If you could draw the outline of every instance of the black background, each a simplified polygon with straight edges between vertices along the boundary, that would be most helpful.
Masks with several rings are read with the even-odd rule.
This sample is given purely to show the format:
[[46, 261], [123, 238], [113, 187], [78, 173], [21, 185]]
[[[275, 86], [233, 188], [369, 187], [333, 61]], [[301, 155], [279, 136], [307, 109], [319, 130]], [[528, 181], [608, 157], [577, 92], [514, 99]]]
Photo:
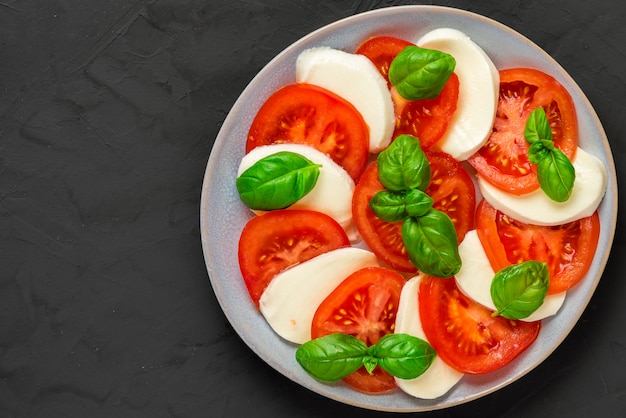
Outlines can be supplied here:
[[[199, 229], [199, 203], [204, 170], [216, 135], [232, 104], [254, 75], [280, 51], [304, 35], [338, 19], [371, 9], [404, 4], [435, 4], [456, 7], [488, 16], [524, 34], [554, 57], [586, 92], [605, 128], [621, 179], [626, 161], [626, 42], [625, 7], [621, 1], [379, 1], [107, 0], [1, 0], [0, 5], [0, 417], [219, 417], [224, 416], [373, 417], [391, 414], [363, 410], [325, 399], [291, 382], [261, 361], [235, 334], [215, 300], [203, 260]], [[421, 415], [428, 417], [623, 417], [626, 413], [626, 290], [623, 229], [620, 224], [605, 274], [584, 315], [564, 343], [539, 367], [509, 387], [465, 405]]]

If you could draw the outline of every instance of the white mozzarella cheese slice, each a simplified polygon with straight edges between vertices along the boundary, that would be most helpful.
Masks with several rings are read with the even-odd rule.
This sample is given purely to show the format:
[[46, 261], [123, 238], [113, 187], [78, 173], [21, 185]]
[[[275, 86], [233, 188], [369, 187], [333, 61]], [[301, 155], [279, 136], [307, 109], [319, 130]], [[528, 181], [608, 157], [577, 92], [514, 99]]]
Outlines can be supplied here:
[[[435, 399], [445, 394], [451, 389], [460, 381], [464, 374], [448, 366], [444, 361], [437, 357], [426, 371], [426, 372], [414, 379], [405, 379], [395, 378], [398, 387], [410, 395], [422, 399]], [[411, 335], [427, 341], [422, 326], [419, 313], [418, 298], [419, 287], [422, 276], [419, 275], [412, 278], [405, 284], [401, 293], [395, 326], [395, 333], [402, 333]]]
[[[456, 284], [461, 292], [473, 300], [490, 309], [495, 311], [496, 308], [492, 300], [490, 290], [492, 281], [495, 274], [492, 268], [478, 236], [476, 230], [470, 230], [466, 235], [463, 241], [459, 246], [459, 252], [462, 262], [462, 267], [455, 277]], [[536, 321], [556, 314], [564, 303], [566, 292], [546, 296], [542, 305], [528, 317], [521, 320], [525, 321]]]
[[301, 263], [288, 268], [274, 277], [260, 298], [260, 311], [274, 331], [286, 340], [298, 344], [302, 344], [311, 339], [311, 326], [315, 312], [324, 299], [346, 278], [354, 272], [363, 268], [379, 266], [376, 256], [369, 251], [353, 247], [345, 247], [328, 252]]
[[417, 45], [424, 48], [438, 50], [452, 55], [456, 61], [455, 72], [459, 79], [459, 93], [456, 111], [453, 115], [446, 131], [435, 147], [450, 154], [457, 160], [464, 161], [481, 148], [490, 136], [495, 118], [499, 93], [499, 73], [495, 66], [484, 50], [475, 43], [465, 34], [459, 30], [448, 28], [440, 28], [429, 32], [417, 41]]
[[493, 207], [514, 219], [524, 223], [547, 226], [558, 225], [574, 221], [593, 214], [603, 198], [607, 187], [607, 173], [606, 169], [600, 160], [579, 147], [572, 163], [575, 169], [576, 177], [570, 198], [564, 202], [557, 202], [550, 199], [541, 189], [522, 195], [516, 195], [508, 193], [491, 184], [481, 176], [477, 176], [477, 182], [482, 195]]
[[369, 128], [370, 140], [370, 152], [377, 153], [384, 149], [391, 141], [395, 121], [393, 101], [385, 79], [370, 60], [363, 55], [350, 53], [329, 47], [316, 47], [303, 51], [298, 57], [296, 63], [296, 81], [300, 83], [307, 83], [317, 85], [335, 93], [350, 102], [361, 114]]
[[[237, 176], [241, 175], [244, 171], [260, 160], [270, 155], [283, 151], [296, 153], [301, 155], [313, 162], [321, 165], [318, 179], [314, 187], [309, 193], [286, 209], [303, 209], [319, 211], [328, 215], [337, 221], [345, 230], [349, 238], [353, 241], [358, 239], [352, 216], [352, 197], [355, 186], [354, 181], [344, 169], [325, 154], [310, 146], [302, 144], [292, 144], [285, 143], [260, 146], [255, 148], [243, 157], [239, 166]], [[253, 211], [259, 215], [264, 211]]]

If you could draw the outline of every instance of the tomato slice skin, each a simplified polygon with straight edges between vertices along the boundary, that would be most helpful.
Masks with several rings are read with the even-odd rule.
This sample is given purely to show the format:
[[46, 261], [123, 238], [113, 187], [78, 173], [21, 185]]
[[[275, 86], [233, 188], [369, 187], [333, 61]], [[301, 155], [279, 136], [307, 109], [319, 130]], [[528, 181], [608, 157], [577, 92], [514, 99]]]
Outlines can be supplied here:
[[260, 299], [266, 287], [277, 273], [292, 265], [305, 261], [328, 251], [350, 245], [350, 241], [343, 228], [332, 218], [322, 213], [308, 210], [276, 210], [254, 217], [247, 222], [241, 234], [238, 245], [238, 257], [240, 269], [248, 291], [252, 300], [258, 308]]
[[[316, 338], [333, 333], [341, 333], [355, 336], [370, 346], [377, 343], [382, 336], [393, 332], [401, 291], [406, 281], [403, 276], [396, 272], [382, 267], [369, 267], [357, 271], [349, 276], [320, 304], [313, 318], [311, 332], [312, 338]], [[367, 393], [378, 393], [387, 391], [396, 387], [395, 379], [386, 372], [377, 367], [371, 375], [363, 367], [342, 380], [356, 390]]]
[[578, 144], [578, 125], [574, 102], [567, 90], [553, 77], [538, 70], [527, 68], [515, 68], [500, 71], [500, 93], [496, 118], [493, 131], [486, 145], [467, 160], [485, 179], [501, 189], [514, 194], [525, 194], [537, 189], [539, 185], [536, 173], [536, 165], [530, 163], [527, 156], [528, 146], [523, 134], [526, 121], [531, 111], [542, 106], [545, 110], [552, 129], [554, 145], [565, 153], [570, 160], [574, 159]]
[[346, 170], [356, 182], [366, 166], [369, 153], [369, 130], [361, 115], [352, 104], [341, 97], [323, 88], [311, 84], [301, 83], [282, 87], [269, 97], [259, 110], [251, 125], [246, 142], [246, 154], [258, 146], [276, 143], [297, 143], [309, 145], [328, 155]]
[[[399, 271], [413, 273], [417, 271], [414, 265], [410, 262], [401, 236], [402, 222], [384, 222], [376, 216], [369, 206], [369, 202], [376, 192], [385, 188], [379, 181], [377, 163], [373, 162], [368, 167], [357, 184], [353, 197], [352, 208], [354, 223], [364, 241], [383, 263]], [[474, 227], [475, 205], [475, 187], [469, 175], [463, 166], [448, 154], [441, 152], [430, 152], [425, 152], [431, 167], [431, 182], [426, 191], [434, 200], [433, 207], [447, 213], [453, 221], [459, 242], [463, 240], [466, 232]]]
[[599, 216], [597, 211], [589, 217], [556, 226], [541, 226], [526, 224], [508, 217], [491, 206], [486, 200], [482, 200], [477, 207], [476, 224], [477, 233], [492, 267], [496, 272], [509, 265], [529, 260], [546, 261], [550, 272], [550, 281], [549, 294], [556, 294], [570, 289], [582, 280], [592, 263], [598, 243], [600, 230]]
[[356, 53], [364, 55], [372, 61], [386, 80], [392, 95], [396, 120], [393, 137], [403, 134], [409, 134], [419, 138], [423, 149], [429, 149], [439, 141], [445, 132], [457, 107], [459, 88], [458, 76], [453, 73], [437, 98], [421, 100], [407, 100], [400, 96], [390, 83], [388, 78], [389, 68], [394, 58], [405, 48], [414, 44], [405, 40], [390, 36], [378, 36], [369, 39], [358, 47]]
[[469, 374], [479, 374], [491, 372], [504, 366], [516, 358], [536, 340], [541, 328], [541, 321], [529, 322], [510, 320], [500, 316], [492, 317], [492, 311], [462, 294], [456, 285], [454, 278], [443, 279], [430, 277], [425, 277], [420, 284], [418, 299], [420, 317], [425, 335], [441, 359], [458, 371]]

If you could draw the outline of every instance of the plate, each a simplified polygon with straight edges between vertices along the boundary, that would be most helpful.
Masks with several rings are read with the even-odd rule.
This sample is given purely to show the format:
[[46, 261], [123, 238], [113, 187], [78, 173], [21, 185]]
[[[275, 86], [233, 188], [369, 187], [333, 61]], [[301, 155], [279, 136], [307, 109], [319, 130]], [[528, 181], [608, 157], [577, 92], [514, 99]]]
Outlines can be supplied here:
[[[210, 281], [223, 312], [243, 341], [264, 361], [288, 378], [317, 393], [343, 403], [374, 410], [404, 412], [417, 412], [447, 408], [482, 397], [516, 381], [537, 366], [553, 352], [570, 332], [584, 311], [601, 277], [608, 258], [617, 220], [617, 189], [615, 167], [607, 138], [598, 117], [582, 91], [561, 66], [539, 47], [517, 32], [491, 19], [469, 12], [441, 6], [398, 6], [363, 13], [343, 19], [310, 33], [285, 49], [264, 67], [248, 85], [233, 106], [218, 134], [207, 165], [202, 189], [200, 221], [203, 250]], [[295, 347], [277, 336], [250, 300], [238, 267], [237, 254], [238, 238], [244, 225], [251, 215], [249, 211], [240, 201], [235, 185], [236, 172], [244, 151], [247, 131], [259, 107], [278, 87], [295, 82], [295, 61], [300, 52], [310, 47], [327, 46], [352, 52], [364, 40], [375, 35], [389, 35], [415, 42], [426, 32], [441, 27], [450, 27], [463, 31], [483, 48], [499, 69], [510, 67], [534, 67], [554, 76], [571, 94], [576, 105], [579, 121], [579, 145], [602, 160], [609, 174], [607, 193], [599, 208], [601, 230], [597, 254], [585, 279], [569, 292], [564, 305], [558, 315], [543, 321], [543, 328], [537, 341], [517, 359], [503, 369], [485, 375], [465, 376], [446, 396], [433, 400], [416, 399], [399, 390], [376, 396], [359, 393], [341, 384], [325, 384], [313, 380], [295, 361]]]

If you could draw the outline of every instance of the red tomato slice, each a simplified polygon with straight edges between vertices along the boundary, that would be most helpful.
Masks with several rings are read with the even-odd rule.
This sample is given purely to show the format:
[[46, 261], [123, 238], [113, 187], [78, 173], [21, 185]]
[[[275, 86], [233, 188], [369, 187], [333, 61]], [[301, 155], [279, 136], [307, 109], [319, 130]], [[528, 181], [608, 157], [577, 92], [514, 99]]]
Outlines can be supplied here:
[[381, 74], [387, 81], [390, 87], [388, 75], [391, 63], [396, 56], [406, 47], [415, 44], [402, 39], [390, 36], [376, 36], [365, 41], [357, 48], [356, 53], [366, 56], [369, 60], [373, 62]]
[[598, 243], [600, 228], [599, 217], [596, 211], [592, 216], [558, 226], [539, 226], [526, 224], [510, 218], [494, 208], [484, 199], [477, 208], [476, 229], [494, 271], [498, 271], [506, 266], [524, 261], [533, 260], [547, 262], [550, 275], [549, 293], [553, 294], [568, 290], [579, 282], [586, 274], [594, 257]]
[[444, 279], [428, 277], [421, 282], [418, 296], [420, 317], [425, 335], [439, 357], [449, 365], [462, 373], [474, 374], [485, 373], [499, 369], [513, 360], [535, 341], [541, 328], [541, 321], [529, 322], [509, 320], [500, 316], [492, 317], [493, 312], [464, 295], [458, 290], [454, 278]]
[[476, 199], [476, 194], [473, 181], [463, 166], [446, 152], [426, 152], [431, 169], [431, 181], [426, 193], [434, 199], [433, 207], [447, 214], [451, 219], [456, 229], [459, 242], [463, 240], [467, 231], [474, 228], [474, 223]]
[[445, 132], [453, 115], [457, 107], [459, 88], [459, 83], [458, 76], [453, 72], [441, 92], [436, 98], [410, 101], [403, 98], [393, 89], [392, 96], [395, 105], [396, 125], [393, 136], [396, 137], [401, 134], [409, 134], [419, 138], [422, 148], [426, 150], [429, 149], [439, 141]]
[[564, 87], [552, 77], [540, 71], [527, 68], [517, 68], [500, 71], [500, 94], [496, 118], [493, 131], [487, 143], [473, 156], [468, 161], [484, 178], [499, 188], [514, 194], [523, 194], [536, 190], [539, 186], [536, 173], [536, 165], [530, 163], [527, 156], [528, 144], [524, 137], [524, 128], [530, 112], [539, 107], [543, 107], [545, 111], [552, 129], [554, 145], [560, 149], [572, 160], [575, 155], [578, 144], [578, 128], [575, 107], [571, 97]]
[[361, 115], [352, 104], [339, 96], [323, 88], [308, 84], [293, 84], [279, 89], [263, 104], [252, 123], [246, 142], [246, 153], [258, 146], [276, 143], [298, 143], [310, 145], [330, 156], [336, 162], [343, 167], [356, 182], [365, 168], [369, 154], [369, 129]]
[[[359, 270], [349, 276], [320, 304], [313, 318], [311, 336], [315, 338], [334, 333], [339, 333], [352, 335], [360, 339], [369, 346], [376, 344], [381, 337], [393, 332], [401, 290], [406, 281], [401, 275], [391, 270], [379, 267], [371, 267]], [[377, 367], [371, 375], [363, 367], [342, 380], [356, 390], [368, 393], [377, 393], [387, 391], [396, 387], [394, 378], [383, 370]]]
[[[382, 262], [395, 269], [405, 272], [415, 272], [416, 268], [409, 260], [401, 235], [402, 222], [391, 223], [380, 220], [369, 207], [369, 202], [376, 192], [384, 188], [378, 178], [378, 169], [375, 161], [368, 167], [358, 183], [353, 194], [352, 211], [355, 225], [367, 246], [372, 250]], [[426, 191], [434, 200], [433, 207], [448, 214], [455, 226], [460, 243], [463, 239], [467, 231], [473, 228], [475, 211], [475, 187], [470, 177], [462, 165], [449, 155], [442, 152], [426, 152], [431, 168], [431, 182]]]
[[378, 36], [370, 39], [361, 44], [356, 52], [365, 56], [376, 65], [379, 71], [386, 79], [392, 94], [396, 118], [396, 126], [393, 137], [403, 134], [410, 134], [419, 138], [423, 149], [429, 149], [442, 137], [448, 126], [449, 122], [457, 107], [459, 88], [459, 81], [457, 75], [453, 73], [437, 98], [433, 99], [409, 101], [401, 97], [389, 82], [388, 75], [390, 65], [393, 60], [404, 48], [413, 44], [405, 40], [389, 36]]
[[350, 242], [343, 228], [333, 219], [327, 215], [319, 212], [304, 210], [277, 210], [252, 218], [244, 227], [238, 245], [238, 258], [241, 272], [251, 298], [258, 308], [260, 297], [269, 283], [277, 273], [294, 264], [305, 261], [328, 251], [339, 248], [349, 246]]

